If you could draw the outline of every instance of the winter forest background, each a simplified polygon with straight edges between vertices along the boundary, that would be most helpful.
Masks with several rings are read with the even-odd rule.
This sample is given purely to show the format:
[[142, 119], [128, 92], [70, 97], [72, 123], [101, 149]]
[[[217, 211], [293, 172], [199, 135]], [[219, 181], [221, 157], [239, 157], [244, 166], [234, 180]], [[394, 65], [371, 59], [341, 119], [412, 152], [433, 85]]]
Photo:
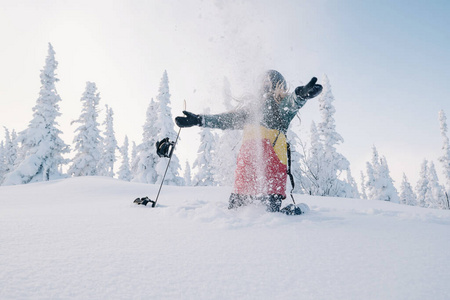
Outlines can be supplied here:
[[[169, 74], [164, 71], [159, 84], [159, 93], [149, 100], [145, 121], [142, 125], [142, 141], [130, 141], [125, 136], [123, 145], [118, 145], [114, 129], [114, 112], [100, 96], [100, 92], [94, 82], [86, 82], [85, 91], [80, 91], [81, 97], [80, 117], [72, 122], [75, 137], [71, 144], [62, 140], [57, 118], [64, 118], [59, 111], [60, 96], [57, 91], [57, 63], [53, 46], [49, 44], [47, 57], [40, 74], [41, 88], [33, 110], [33, 116], [26, 128], [5, 128], [5, 136], [0, 145], [0, 181], [2, 185], [15, 185], [78, 176], [105, 176], [117, 178], [121, 180], [154, 184], [160, 184], [167, 164], [167, 158], [160, 158], [156, 155], [155, 142], [167, 137], [174, 142], [177, 135], [172, 113]], [[372, 149], [372, 159], [366, 163], [366, 169], [357, 174], [352, 174], [350, 170], [351, 162], [338, 151], [338, 146], [344, 143], [344, 138], [337, 132], [334, 116], [336, 110], [330, 81], [325, 74], [319, 81], [325, 87], [318, 100], [321, 119], [311, 122], [309, 136], [298, 136], [298, 122], [293, 122], [288, 133], [292, 151], [292, 169], [296, 184], [294, 192], [311, 195], [354, 198], [387, 201], [409, 205], [440, 209], [449, 209], [450, 173], [450, 144], [445, 113], [442, 109], [438, 114], [442, 144], [442, 154], [438, 162], [444, 171], [439, 180], [434, 161], [424, 160], [416, 183], [410, 183], [405, 173], [397, 187], [390, 175], [387, 157], [378, 152], [375, 144]], [[236, 156], [239, 149], [240, 132], [211, 130], [206, 128], [200, 131], [200, 142], [195, 160], [180, 162], [175, 149], [164, 183], [169, 185], [214, 186], [232, 186]], [[221, 94], [225, 108], [230, 111], [235, 105], [231, 83], [225, 78]]]

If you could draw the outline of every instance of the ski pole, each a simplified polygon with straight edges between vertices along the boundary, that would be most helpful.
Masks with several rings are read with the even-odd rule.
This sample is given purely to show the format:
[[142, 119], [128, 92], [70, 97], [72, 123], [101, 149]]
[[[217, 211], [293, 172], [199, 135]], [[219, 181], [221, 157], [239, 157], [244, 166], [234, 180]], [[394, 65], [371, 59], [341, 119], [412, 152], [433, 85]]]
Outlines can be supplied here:
[[[171, 143], [167, 137], [167, 143], [169, 148], [166, 148], [166, 145], [163, 145], [165, 150], [168, 151], [168, 156], [167, 153], [159, 153], [159, 149], [160, 145], [159, 143], [156, 144], [157, 148], [157, 152], [158, 156], [170, 157], [166, 167], [157, 195], [155, 200], [151, 200], [151, 199], [147, 197], [142, 198], [138, 198], [133, 202], [138, 204], [139, 205], [141, 204], [146, 206], [149, 202], [152, 203], [152, 207], [154, 208], [156, 206], [166, 175], [171, 161], [174, 149], [178, 141], [180, 134], [181, 130], [181, 126], [178, 131], [178, 133], [175, 142]], [[184, 100], [184, 110], [186, 110], [186, 100]], [[169, 151], [169, 149], [171, 145], [171, 149]]]
[[171, 151], [171, 155], [169, 156], [169, 160], [164, 173], [159, 189], [155, 200], [153, 201], [148, 201], [152, 203], [152, 207], [155, 207], [159, 197], [161, 189], [165, 179], [165, 177], [167, 173], [172, 157], [173, 151], [176, 145], [181, 131], [181, 126], [178, 131], [178, 133], [175, 142]]

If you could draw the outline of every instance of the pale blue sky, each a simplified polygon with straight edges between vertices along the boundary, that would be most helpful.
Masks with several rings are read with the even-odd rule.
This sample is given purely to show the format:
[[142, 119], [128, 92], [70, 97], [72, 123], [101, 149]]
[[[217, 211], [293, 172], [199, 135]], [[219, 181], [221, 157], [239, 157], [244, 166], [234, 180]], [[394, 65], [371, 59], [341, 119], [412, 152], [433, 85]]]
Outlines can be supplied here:
[[[140, 142], [147, 104], [156, 95], [163, 70], [168, 70], [174, 117], [182, 108], [183, 99], [187, 99], [188, 109], [200, 113], [208, 105], [214, 113], [223, 110], [221, 95], [223, 76], [228, 76], [236, 97], [249, 90], [257, 75], [264, 69], [273, 68], [283, 73], [293, 88], [315, 76], [320, 79], [325, 73], [329, 78], [335, 98], [337, 131], [344, 137], [345, 143], [338, 149], [350, 160], [354, 177], [359, 183], [359, 171], [365, 169], [365, 162], [370, 159], [372, 144], [377, 147], [381, 155], [385, 155], [398, 187], [404, 170], [414, 186], [423, 158], [434, 160], [437, 166], [442, 144], [437, 113], [441, 108], [450, 116], [450, 59], [448, 55], [450, 36], [450, 1], [202, 1], [198, 0], [140, 1], [0, 1], [0, 36], [3, 42], [0, 51], [0, 125], [20, 131], [28, 125], [39, 90], [39, 72], [44, 64], [49, 41], [54, 47], [59, 64], [57, 89], [62, 98], [60, 123], [66, 143], [72, 143], [74, 128], [69, 125], [81, 112], [80, 99], [87, 80], [96, 82], [102, 97], [101, 106], [108, 104], [114, 109], [116, 133], [120, 143], [126, 133], [132, 141]], [[177, 150], [183, 166], [185, 158], [193, 162], [198, 143], [189, 142], [197, 137], [197, 129], [182, 131], [182, 140]], [[314, 100], [301, 110], [301, 129], [303, 136], [308, 133], [311, 120], [318, 120], [318, 105]]]

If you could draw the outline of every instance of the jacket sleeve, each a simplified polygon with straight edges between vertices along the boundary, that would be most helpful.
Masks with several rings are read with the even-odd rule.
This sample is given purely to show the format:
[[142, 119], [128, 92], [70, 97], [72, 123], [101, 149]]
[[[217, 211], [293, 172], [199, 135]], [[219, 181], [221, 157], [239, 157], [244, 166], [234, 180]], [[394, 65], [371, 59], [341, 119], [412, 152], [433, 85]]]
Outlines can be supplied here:
[[307, 100], [300, 97], [294, 92], [293, 92], [287, 96], [284, 100], [284, 104], [283, 107], [288, 110], [297, 112], [300, 108], [304, 106], [307, 101]]
[[282, 100], [280, 107], [281, 124], [281, 128], [285, 129], [282, 131], [287, 131], [288, 128], [290, 123], [295, 116], [299, 110], [299, 109], [303, 107], [307, 101], [307, 100], [297, 96], [295, 93], [292, 93], [288, 95]]
[[245, 109], [240, 109], [225, 113], [213, 115], [202, 115], [202, 122], [201, 126], [203, 127], [223, 129], [243, 129], [248, 117], [248, 111]]

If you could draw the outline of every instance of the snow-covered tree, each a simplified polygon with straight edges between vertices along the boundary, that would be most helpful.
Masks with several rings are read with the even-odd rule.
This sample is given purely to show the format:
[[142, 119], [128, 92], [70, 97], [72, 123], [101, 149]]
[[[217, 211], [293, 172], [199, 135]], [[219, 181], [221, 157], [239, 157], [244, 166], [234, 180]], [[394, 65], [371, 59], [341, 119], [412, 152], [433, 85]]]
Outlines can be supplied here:
[[215, 144], [216, 144], [214, 136], [209, 128], [203, 128], [200, 132], [200, 144], [199, 148], [197, 152], [197, 157], [194, 162], [193, 167], [198, 169], [198, 170], [194, 177], [193, 181], [193, 185], [198, 186], [210, 186], [217, 185], [214, 179], [214, 174], [215, 170], [214, 166], [213, 159], [215, 155]]
[[11, 172], [13, 171], [17, 161], [18, 149], [17, 141], [17, 137], [14, 130], [13, 129], [12, 134], [10, 134], [8, 129], [4, 126], [5, 132], [4, 154], [5, 160], [4, 162], [5, 166], [5, 171], [6, 173]]
[[87, 82], [85, 91], [82, 96], [81, 101], [83, 106], [81, 115], [79, 119], [72, 122], [72, 123], [78, 123], [81, 125], [74, 131], [77, 133], [74, 139], [76, 154], [67, 173], [77, 176], [93, 176], [99, 174], [97, 166], [98, 166], [101, 156], [101, 149], [102, 139], [100, 135], [99, 124], [97, 121], [98, 115], [97, 109], [100, 99], [95, 82]]
[[[321, 116], [321, 121], [317, 126], [313, 125], [311, 129], [311, 148], [308, 155], [305, 159], [304, 168], [304, 174], [310, 181], [309, 188], [307, 182], [303, 185], [308, 189], [310, 194], [323, 196], [354, 197], [357, 193], [348, 181], [351, 174], [346, 175], [347, 180], [341, 178], [349, 169], [349, 162], [342, 154], [338, 153], [336, 147], [344, 141], [342, 137], [336, 130], [334, 115], [336, 111], [333, 104], [334, 98], [328, 78], [324, 75], [323, 84], [323, 91], [318, 99]], [[351, 178], [350, 182], [355, 182]]]
[[132, 147], [130, 159], [130, 169], [132, 178], [133, 178], [135, 173], [136, 173], [136, 169], [135, 167], [137, 159], [137, 146], [135, 142], [133, 140], [132, 142]]
[[358, 190], [357, 184], [351, 173], [350, 167], [349, 166], [345, 173], [347, 174], [347, 176], [344, 182], [343, 187], [343, 192], [341, 196], [341, 197], [352, 198], [361, 198], [361, 196]]
[[384, 156], [380, 158], [380, 168], [378, 172], [380, 183], [381, 181], [381, 187], [384, 193], [383, 194], [382, 200], [389, 201], [396, 203], [399, 203], [399, 199], [398, 192], [394, 185], [394, 182], [390, 175], [390, 172], [386, 158]]
[[378, 172], [380, 168], [380, 161], [379, 157], [378, 152], [375, 146], [373, 146], [372, 151], [372, 159], [371, 163], [369, 162], [366, 163], [367, 171], [367, 180], [366, 186], [368, 199], [373, 200], [377, 200], [381, 197], [380, 193], [380, 189], [379, 176]]
[[428, 207], [432, 208], [443, 209], [449, 209], [447, 199], [445, 193], [444, 187], [439, 184], [438, 178], [435, 167], [434, 163], [432, 161], [429, 163], [428, 174], [428, 178], [429, 188], [427, 192], [431, 194], [425, 198], [429, 200]]
[[44, 67], [40, 74], [41, 86], [39, 96], [33, 109], [33, 117], [28, 126], [24, 131], [20, 132], [16, 140], [21, 144], [21, 151], [20, 156], [14, 168], [6, 177], [3, 183], [5, 185], [23, 184], [31, 182], [42, 181], [46, 181], [63, 177], [60, 170], [61, 166], [67, 163], [67, 160], [63, 158], [63, 154], [70, 152], [69, 146], [65, 144], [60, 137], [61, 131], [57, 128], [58, 124], [55, 119], [61, 115], [59, 111], [59, 103], [61, 99], [56, 90], [55, 84], [58, 80], [55, 73], [58, 64], [55, 58], [55, 51], [49, 42], [48, 54]]
[[364, 173], [362, 171], [360, 172], [361, 178], [361, 198], [363, 199], [367, 199], [366, 186], [366, 181]]
[[192, 184], [192, 180], [191, 169], [190, 165], [188, 161], [186, 161], [184, 173], [184, 177], [185, 185], [187, 186], [191, 186]]
[[413, 206], [417, 205], [417, 198], [414, 192], [412, 187], [409, 182], [405, 174], [406, 173], [403, 173], [402, 184], [401, 182], [400, 193], [400, 203]]
[[303, 191], [301, 182], [305, 180], [303, 177], [300, 163], [304, 158], [302, 152], [299, 150], [302, 148], [302, 144], [298, 136], [292, 128], [289, 128], [287, 134], [288, 142], [290, 146], [291, 156], [291, 174], [293, 175], [294, 181], [295, 186], [293, 192], [298, 193], [302, 193]]
[[365, 189], [367, 194], [366, 199], [372, 199], [377, 196], [376, 191], [376, 177], [374, 167], [370, 162], [366, 162], [367, 180], [365, 184]]
[[2, 140], [0, 143], [0, 184], [1, 184], [3, 180], [6, 173], [6, 165], [5, 160], [6, 162], [5, 155], [5, 150], [4, 143]]
[[14, 161], [14, 165], [17, 165], [18, 161], [17, 161], [20, 148], [18, 144], [18, 139], [16, 131], [13, 129], [11, 132], [11, 140], [12, 146], [10, 146], [10, 152], [6, 155], [9, 155], [13, 157]]
[[[323, 79], [323, 86], [324, 88], [318, 100], [319, 104], [319, 109], [322, 120], [318, 125], [318, 130], [320, 139], [323, 144], [324, 156], [322, 162], [327, 164], [328, 166], [325, 171], [326, 176], [324, 190], [328, 196], [336, 196], [340, 194], [340, 183], [338, 177], [340, 172], [348, 169], [349, 163], [347, 159], [341, 154], [337, 152], [336, 146], [344, 142], [342, 137], [336, 130], [334, 115], [336, 111], [333, 104], [335, 100], [331, 90], [331, 86], [327, 76], [325, 75]], [[324, 168], [326, 165], [322, 165]]]
[[390, 202], [399, 203], [399, 198], [397, 190], [394, 185], [391, 177], [386, 158], [384, 157], [379, 157], [378, 152], [374, 145], [373, 150], [372, 163], [367, 162], [367, 169], [368, 181], [366, 185], [366, 188], [368, 192], [368, 199], [375, 200], [392, 201]]
[[132, 181], [136, 182], [151, 183], [156, 183], [159, 174], [156, 171], [156, 164], [159, 160], [159, 157], [157, 156], [155, 147], [160, 129], [157, 127], [158, 123], [158, 104], [152, 98], [146, 112], [146, 120], [143, 128], [142, 143], [137, 146], [136, 151], [136, 156], [134, 160], [132, 160], [132, 169], [133, 177]]
[[117, 148], [117, 142], [114, 131], [113, 126], [113, 110], [106, 105], [106, 116], [105, 120], [103, 124], [105, 126], [105, 130], [103, 136], [102, 155], [99, 162], [98, 167], [99, 175], [103, 176], [114, 177], [114, 164], [116, 160], [115, 152]]
[[450, 142], [447, 134], [448, 130], [447, 123], [447, 119], [445, 114], [443, 110], [442, 109], [439, 113], [440, 129], [443, 140], [443, 144], [442, 148], [443, 150], [443, 154], [439, 159], [439, 160], [442, 164], [446, 181], [445, 185], [446, 187], [446, 191], [447, 195], [450, 195]]
[[[158, 105], [158, 116], [156, 126], [158, 128], [157, 139], [159, 141], [167, 137], [172, 141], [176, 141], [177, 134], [174, 129], [175, 125], [172, 116], [170, 103], [171, 103], [170, 97], [168, 76], [165, 70], [160, 83], [159, 92], [156, 98]], [[180, 164], [175, 152], [172, 155], [171, 161], [164, 180], [164, 184], [173, 185], [183, 185], [183, 178], [179, 176]], [[167, 158], [158, 158], [155, 168], [158, 176], [158, 182], [161, 182], [167, 166]]]
[[316, 124], [314, 121], [311, 123], [310, 134], [310, 147], [308, 151], [306, 149], [306, 145], [302, 143], [302, 149], [305, 154], [303, 157], [303, 164], [302, 168], [304, 180], [300, 181], [305, 192], [310, 195], [320, 195], [324, 194], [322, 187], [321, 178], [326, 178], [321, 176], [321, 171], [324, 171], [321, 167], [321, 155], [324, 151], [322, 143], [320, 142], [319, 135]]
[[120, 152], [122, 156], [122, 163], [118, 173], [118, 177], [120, 180], [129, 181], [131, 180], [131, 173], [129, 160], [128, 151], [129, 145], [128, 138], [129, 137], [125, 136], [124, 142], [122, 147], [120, 148]]
[[428, 165], [428, 161], [425, 159], [422, 163], [418, 181], [415, 188], [417, 198], [417, 202], [418, 206], [425, 207], [427, 207], [427, 203], [431, 202], [430, 201], [430, 200], [426, 198], [431, 194], [428, 192], [429, 186]]
[[444, 187], [439, 184], [437, 175], [434, 164], [435, 163], [424, 160], [421, 166], [420, 176], [415, 189], [417, 197], [417, 202], [419, 206], [424, 207], [444, 209], [449, 209], [448, 201], [444, 189]]

